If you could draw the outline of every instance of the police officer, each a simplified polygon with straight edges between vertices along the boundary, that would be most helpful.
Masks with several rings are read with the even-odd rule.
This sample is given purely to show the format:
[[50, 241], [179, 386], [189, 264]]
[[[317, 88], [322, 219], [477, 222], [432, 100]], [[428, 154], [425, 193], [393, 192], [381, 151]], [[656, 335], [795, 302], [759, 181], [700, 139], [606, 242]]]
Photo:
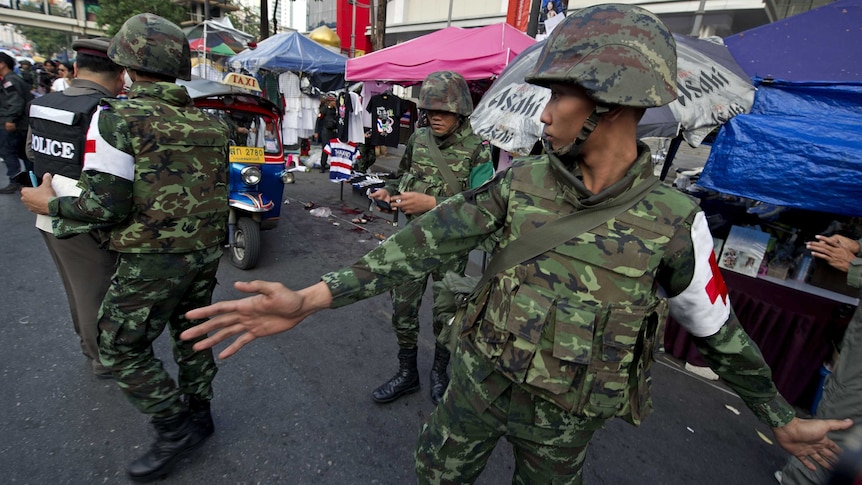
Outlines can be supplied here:
[[[80, 176], [83, 164], [85, 136], [93, 113], [102, 98], [117, 96], [123, 87], [123, 69], [107, 57], [110, 38], [78, 39], [71, 44], [77, 54], [75, 63], [77, 76], [66, 91], [44, 95], [34, 100], [29, 107], [30, 130], [27, 136], [27, 156], [33, 161], [35, 173], [39, 179], [46, 173], [52, 174], [54, 183], [65, 176], [69, 185], [74, 186]], [[70, 307], [74, 328], [79, 338], [83, 354], [90, 359], [93, 372], [98, 377], [108, 378], [112, 374], [100, 363], [98, 351], [98, 312], [114, 270], [116, 255], [100, 247], [99, 235], [95, 233], [80, 234], [69, 238], [59, 239], [53, 235], [50, 219], [37, 215], [37, 224], [62, 280]], [[21, 196], [26, 199], [26, 189]]]
[[8, 185], [0, 189], [0, 193], [5, 194], [17, 193], [21, 186], [10, 178], [21, 172], [21, 160], [24, 160], [24, 170], [31, 170], [32, 166], [24, 153], [24, 140], [27, 128], [27, 103], [32, 100], [31, 87], [14, 71], [15, 61], [10, 55], [0, 51], [0, 108], [0, 156], [4, 161], [7, 167], [6, 174], [10, 179]]
[[[225, 124], [194, 107], [186, 89], [174, 83], [177, 78], [188, 80], [191, 72], [189, 42], [178, 26], [157, 15], [146, 13], [129, 18], [111, 41], [107, 56], [126, 70], [133, 81], [127, 100], [104, 99], [94, 114], [87, 137], [80, 197], [52, 197], [51, 176], [46, 174], [29, 207], [59, 218], [54, 231], [59, 237], [101, 225], [108, 233], [108, 248], [118, 253], [117, 267], [99, 313], [99, 352], [102, 365], [110, 369], [123, 392], [139, 411], [151, 416], [157, 437], [150, 450], [129, 465], [127, 473], [134, 480], [149, 480], [166, 475], [183, 454], [199, 446], [214, 430], [211, 414], [212, 382], [217, 370], [211, 352], [194, 352], [190, 343], [179, 340], [179, 334], [194, 323], [183, 318], [184, 311], [210, 302], [227, 227], [227, 186], [228, 132]], [[167, 327], [172, 340], [174, 357], [179, 367], [177, 385], [153, 354], [152, 343]]]
[[424, 273], [496, 234], [502, 249], [551, 222], [591, 207], [601, 207], [642, 189], [645, 195], [610, 219], [537, 256], [495, 274], [468, 305], [449, 388], [422, 428], [415, 455], [419, 483], [473, 483], [501, 436], [513, 445], [516, 462], [514, 483], [583, 483], [582, 468], [587, 446], [595, 430], [615, 415], [639, 424], [650, 408], [648, 372], [654, 328], [662, 319], [659, 286], [667, 293], [671, 314], [691, 332], [712, 368], [727, 381], [759, 419], [772, 426], [778, 443], [808, 465], [833, 463], [838, 449], [825, 432], [852, 426], [851, 420], [800, 420], [771, 383], [769, 368], [731, 310], [724, 284], [714, 262], [713, 245], [704, 214], [691, 199], [667, 186], [655, 185], [648, 147], [637, 140], [636, 127], [645, 110], [675, 100], [676, 50], [672, 34], [655, 15], [637, 6], [612, 4], [587, 7], [569, 16], [552, 32], [528, 81], [550, 87], [552, 95], [543, 112], [545, 154], [514, 161], [512, 167], [481, 187], [452, 197], [380, 245], [349, 268], [324, 275], [321, 282], [296, 293], [268, 282], [236, 283], [237, 289], [258, 295], [189, 312], [191, 318], [214, 317], [182, 335], [194, 339], [208, 331], [222, 329], [195, 347], [203, 350], [235, 334], [239, 337], [219, 355], [226, 358], [257, 337], [288, 330], [317, 310], [342, 306], [378, 293]]
[[[474, 109], [467, 81], [459, 74], [451, 71], [441, 71], [428, 74], [420, 90], [418, 107], [427, 114], [429, 125], [418, 129], [410, 137], [399, 165], [398, 177], [389, 181], [386, 186], [370, 195], [371, 199], [387, 201], [394, 209], [400, 209], [410, 221], [430, 210], [447, 198], [469, 188], [469, 177], [473, 168], [490, 159], [490, 150], [473, 131], [467, 119]], [[416, 280], [396, 287], [391, 292], [393, 305], [392, 324], [399, 347], [399, 369], [395, 376], [374, 390], [371, 395], [373, 400], [380, 403], [392, 402], [402, 396], [419, 390], [420, 384], [417, 369], [417, 346], [419, 331], [419, 310], [429, 277], [438, 282], [448, 270], [463, 275], [466, 265], [466, 257], [438, 268]], [[439, 402], [448, 385], [447, 367], [450, 357], [449, 352], [439, 344], [435, 346], [435, 354], [430, 376], [430, 396], [435, 405]], [[435, 313], [433, 322], [434, 336], [438, 335], [445, 322]]]

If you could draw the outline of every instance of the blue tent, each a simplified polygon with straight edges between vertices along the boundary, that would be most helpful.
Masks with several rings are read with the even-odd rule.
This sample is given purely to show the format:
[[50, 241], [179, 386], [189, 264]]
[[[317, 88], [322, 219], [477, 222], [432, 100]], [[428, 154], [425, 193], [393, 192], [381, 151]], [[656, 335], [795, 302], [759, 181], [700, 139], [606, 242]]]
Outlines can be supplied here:
[[757, 91], [751, 112], [733, 118], [721, 128], [699, 182], [704, 187], [782, 206], [862, 217], [862, 131], [862, 62], [857, 47], [862, 41], [862, 0], [840, 0], [833, 3], [787, 19], [730, 37], [725, 41], [739, 63], [748, 73], [770, 73], [776, 80], [755, 78]]
[[725, 38], [725, 43], [736, 61], [750, 77], [770, 78], [791, 81], [805, 81], [862, 82], [862, 50], [858, 47], [862, 38], [862, 0], [839, 0], [827, 5]]
[[301, 72], [309, 74], [321, 73], [328, 74], [343, 74], [345, 70], [347, 57], [333, 52], [313, 41], [296, 32], [289, 32], [275, 35], [260, 42], [254, 50], [248, 49], [231, 58], [230, 62], [232, 66], [240, 65], [243, 69], [255, 74], [261, 69], [273, 71], [286, 71]]

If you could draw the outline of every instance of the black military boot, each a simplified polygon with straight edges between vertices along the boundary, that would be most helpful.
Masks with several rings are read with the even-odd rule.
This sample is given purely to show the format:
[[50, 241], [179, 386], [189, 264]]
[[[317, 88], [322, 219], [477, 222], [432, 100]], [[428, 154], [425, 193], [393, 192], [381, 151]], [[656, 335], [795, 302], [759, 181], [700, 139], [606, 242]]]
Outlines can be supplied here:
[[420, 385], [417, 367], [417, 348], [407, 349], [401, 348], [398, 354], [399, 364], [399, 368], [398, 372], [395, 376], [372, 392], [372, 399], [379, 403], [388, 403], [394, 401], [400, 397], [420, 390]]
[[198, 447], [206, 437], [205, 433], [195, 424], [189, 412], [183, 412], [179, 414], [163, 418], [153, 418], [152, 422], [157, 434], [156, 440], [144, 455], [129, 465], [126, 472], [133, 481], [150, 481], [163, 477], [169, 473], [173, 465], [185, 454]]
[[449, 377], [447, 373], [447, 368], [450, 358], [450, 352], [445, 348], [438, 344], [435, 345], [435, 355], [434, 360], [430, 374], [430, 395], [432, 402], [436, 405], [440, 402], [449, 384]]
[[187, 403], [191, 416], [192, 421], [197, 425], [206, 438], [214, 433], [214, 425], [211, 414], [210, 401], [191, 395], [187, 396]]

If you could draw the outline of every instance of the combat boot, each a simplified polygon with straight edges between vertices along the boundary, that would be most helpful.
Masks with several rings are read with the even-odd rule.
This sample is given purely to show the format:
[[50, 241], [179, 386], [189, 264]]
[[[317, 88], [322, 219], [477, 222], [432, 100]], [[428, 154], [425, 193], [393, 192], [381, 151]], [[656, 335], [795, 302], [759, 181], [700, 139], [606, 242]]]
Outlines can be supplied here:
[[210, 401], [193, 395], [187, 395], [187, 404], [191, 415], [191, 419], [198, 427], [201, 432], [206, 438], [214, 433], [214, 425], [211, 413]]
[[393, 401], [404, 395], [419, 391], [420, 385], [417, 367], [417, 348], [407, 349], [401, 348], [398, 353], [399, 365], [398, 373], [388, 381], [373, 391], [371, 396], [374, 401], [380, 403], [388, 403]]
[[430, 395], [432, 402], [436, 405], [440, 402], [449, 384], [449, 377], [447, 373], [447, 368], [450, 358], [450, 352], [445, 348], [438, 344], [435, 345], [435, 355], [434, 360], [430, 374]]
[[163, 418], [153, 418], [152, 423], [157, 435], [156, 440], [144, 455], [129, 465], [126, 472], [133, 481], [150, 481], [163, 477], [169, 473], [173, 465], [185, 454], [201, 445], [206, 436], [192, 420], [190, 413], [185, 411], [179, 414]]

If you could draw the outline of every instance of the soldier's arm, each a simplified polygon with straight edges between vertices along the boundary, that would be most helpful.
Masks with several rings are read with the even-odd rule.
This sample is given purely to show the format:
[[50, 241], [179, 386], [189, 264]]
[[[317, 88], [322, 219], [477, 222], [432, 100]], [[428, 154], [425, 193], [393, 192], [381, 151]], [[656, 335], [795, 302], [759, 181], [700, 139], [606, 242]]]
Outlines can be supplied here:
[[124, 139], [122, 133], [128, 133], [123, 128], [122, 120], [110, 111], [100, 108], [93, 115], [87, 136], [83, 170], [78, 183], [83, 192], [77, 197], [61, 197], [53, 199], [49, 202], [49, 211], [50, 215], [70, 220], [104, 225], [116, 223], [125, 219], [132, 210], [133, 200], [134, 157], [129, 153], [130, 142]]
[[696, 345], [711, 368], [727, 382], [761, 420], [774, 427], [787, 424], [794, 418], [795, 412], [791, 405], [780, 395], [771, 379], [771, 371], [763, 359], [758, 347], [745, 332], [732, 310], [724, 281], [715, 261], [712, 238], [702, 211], [689, 216], [671, 240], [665, 260], [665, 266], [659, 274], [659, 281], [668, 294], [672, 317], [692, 334]]
[[759, 419], [773, 428], [774, 435], [781, 446], [799, 459], [809, 469], [815, 469], [815, 462], [828, 469], [836, 461], [839, 447], [825, 435], [830, 431], [849, 428], [853, 423], [849, 420], [804, 420], [796, 417], [793, 407], [780, 395], [771, 379], [771, 372], [757, 346], [742, 328], [731, 308], [726, 289], [715, 261], [712, 241], [703, 213], [699, 212], [683, 224], [670, 244], [659, 279], [668, 294], [672, 316], [692, 334], [696, 345], [711, 368], [727, 382]]
[[349, 267], [325, 275], [321, 277], [331, 291], [332, 307], [340, 307], [384, 292], [406, 281], [414, 279], [430, 272], [442, 264], [464, 257], [503, 225], [505, 220], [509, 187], [509, 179], [501, 173], [496, 179], [476, 189], [457, 194], [418, 218]]

